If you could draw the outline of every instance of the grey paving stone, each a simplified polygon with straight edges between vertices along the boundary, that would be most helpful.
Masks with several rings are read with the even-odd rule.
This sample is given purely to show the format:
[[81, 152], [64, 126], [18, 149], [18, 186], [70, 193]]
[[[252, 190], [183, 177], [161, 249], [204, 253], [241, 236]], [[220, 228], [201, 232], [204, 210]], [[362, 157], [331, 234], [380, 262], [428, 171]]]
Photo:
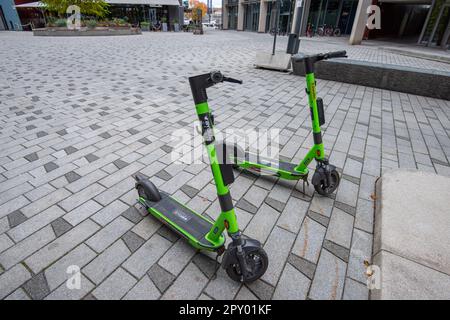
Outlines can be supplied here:
[[230, 281], [230, 279], [223, 268], [220, 268], [217, 272], [216, 277], [210, 281], [204, 291], [206, 293], [211, 297], [218, 300], [230, 300], [235, 296], [239, 289], [241, 285], [240, 283], [234, 281]]
[[93, 198], [97, 195], [105, 190], [105, 187], [102, 186], [97, 183], [95, 183], [85, 188], [77, 193], [70, 196], [64, 200], [59, 203], [60, 208], [61, 207], [68, 212], [72, 211], [74, 209], [84, 203]]
[[91, 215], [91, 219], [97, 223], [102, 226], [106, 225], [117, 217], [121, 215], [121, 214], [130, 207], [118, 199], [103, 208], [92, 216]]
[[252, 205], [257, 208], [259, 208], [268, 194], [267, 190], [265, 190], [261, 188], [256, 186], [252, 186], [247, 192], [244, 196], [243, 200], [244, 199]]
[[58, 237], [62, 235], [74, 227], [63, 218], [58, 218], [51, 223], [51, 225], [56, 236], [57, 237]]
[[310, 210], [309, 210], [307, 214], [308, 217], [325, 227], [328, 227], [330, 219], [327, 217]]
[[102, 209], [102, 206], [98, 203], [92, 200], [88, 200], [88, 201], [84, 203], [80, 206], [70, 211], [69, 213], [65, 214], [63, 218], [73, 226], [75, 226], [86, 219]]
[[189, 186], [191, 185], [185, 185], [181, 187], [181, 189], [185, 194], [191, 198], [195, 197], [199, 191], [200, 190], [194, 189], [196, 188]]
[[168, 171], [162, 170], [156, 174], [154, 175], [157, 177], [165, 181], [169, 181], [172, 177], [172, 175], [167, 172]]
[[180, 239], [165, 253], [159, 261], [158, 264], [168, 271], [174, 275], [178, 275], [184, 268], [195, 254], [196, 250], [183, 239]]
[[340, 202], [339, 201], [335, 201], [334, 206], [339, 209], [353, 216], [357, 215], [356, 214], [356, 208]]
[[346, 263], [334, 256], [326, 250], [322, 250], [314, 279], [310, 288], [309, 297], [314, 300], [332, 300], [341, 299], [344, 285], [346, 268]]
[[33, 300], [41, 300], [50, 293], [50, 289], [49, 289], [47, 281], [43, 272], [40, 273], [34, 276], [23, 285], [23, 288], [27, 293]]
[[93, 283], [98, 285], [100, 283], [119, 266], [129, 257], [131, 253], [126, 246], [123, 241], [119, 239], [119, 240], [112, 245], [99, 255], [87, 265], [83, 268], [82, 272], [89, 278]]
[[290, 254], [288, 258], [288, 262], [299, 271], [306, 275], [309, 279], [313, 279], [316, 266], [315, 264], [309, 261], [294, 254]]
[[196, 254], [192, 261], [209, 279], [213, 277], [217, 268], [217, 265], [215, 261], [206, 255], [200, 252], [200, 253]]
[[[164, 300], [171, 300], [180, 299], [191, 300], [195, 299], [200, 295], [208, 280], [204, 274], [191, 262], [184, 270], [171, 286], [166, 290], [161, 299]], [[189, 282], [189, 286], [185, 285]]]
[[55, 238], [55, 236], [50, 226], [47, 226], [42, 229], [5, 251], [0, 254], [0, 264], [8, 269], [42, 247], [44, 246]]
[[374, 209], [374, 205], [373, 201], [369, 201], [362, 199], [358, 199], [358, 203], [355, 218], [355, 227], [370, 233], [373, 233]]
[[97, 252], [100, 253], [122, 236], [126, 232], [134, 225], [130, 221], [120, 216], [106, 226], [86, 241], [86, 244]]
[[158, 229], [157, 233], [166, 239], [173, 243], [177, 241], [180, 237], [179, 235], [172, 230], [167, 227], [168, 226], [163, 225]]
[[[149, 216], [150, 217], [146, 217], [133, 227], [131, 231], [132, 231], [141, 237], [145, 240], [148, 240], [152, 235], [156, 233], [161, 226], [162, 225], [158, 220], [154, 218]], [[140, 207], [140, 210], [141, 214], [145, 214], [144, 209]]]
[[274, 287], [261, 280], [257, 280], [247, 285], [246, 285], [250, 290], [250, 291], [258, 297], [258, 299], [263, 300], [270, 300], [272, 297], [273, 293], [275, 289]]
[[44, 165], [44, 167], [46, 171], [46, 172], [50, 172], [58, 168], [59, 166], [57, 165], [53, 162], [49, 162]]
[[81, 269], [88, 263], [96, 257], [96, 253], [91, 249], [85, 245], [81, 244], [66, 255], [53, 264], [45, 270], [45, 277], [47, 280], [49, 288], [52, 291], [68, 280], [71, 274], [68, 273], [68, 268], [71, 266], [76, 266]]
[[56, 219], [60, 217], [66, 213], [62, 209], [57, 206], [53, 206], [27, 220], [21, 224], [12, 229], [8, 231], [8, 235], [16, 242], [18, 242], [24, 239], [43, 227], [47, 225]]
[[147, 276], [144, 276], [125, 296], [123, 299], [126, 300], [154, 300], [159, 298], [161, 294], [159, 291]]
[[288, 201], [277, 222], [278, 226], [294, 233], [298, 233], [299, 230], [308, 208], [310, 204], [308, 202], [295, 198], [291, 197]]
[[27, 220], [27, 217], [19, 210], [17, 210], [7, 215], [8, 219], [10, 229], [11, 228], [13, 228], [17, 226]]
[[339, 245], [333, 242], [326, 239], [324, 241], [323, 247], [329, 251], [333, 254], [341, 259], [346, 262], [348, 262], [349, 258], [350, 251], [346, 248]]
[[138, 278], [142, 277], [149, 269], [169, 248], [172, 244], [167, 240], [160, 236], [156, 234], [154, 235], [143, 245], [135, 252], [123, 263], [123, 267], [129, 272], [133, 275]]
[[87, 154], [85, 157], [88, 161], [90, 163], [95, 161], [99, 159], [100, 158], [93, 154]]
[[358, 189], [358, 185], [355, 184], [347, 180], [343, 179], [341, 179], [340, 185], [337, 192], [336, 200], [340, 202], [348, 205], [354, 207], [356, 207], [357, 201]]
[[26, 265], [35, 273], [38, 273], [46, 267], [61, 257], [88, 238], [93, 234], [98, 231], [99, 227], [93, 221], [87, 220], [45, 246], [25, 260]]
[[304, 221], [296, 240], [292, 249], [292, 253], [315, 264], [316, 264], [319, 258], [320, 253], [322, 245], [326, 230], [326, 228], [321, 225], [313, 220], [307, 217]]
[[235, 298], [235, 300], [259, 300], [245, 285], [243, 286], [242, 286]]
[[36, 152], [34, 152], [25, 156], [23, 157], [30, 162], [32, 162], [38, 160], [39, 158]]
[[122, 298], [136, 283], [136, 279], [123, 269], [119, 268], [110, 276], [99, 286], [91, 293], [98, 299], [101, 300], [117, 300]]
[[79, 300], [86, 296], [88, 293], [94, 289], [94, 284], [88, 280], [85, 276], [81, 275], [80, 289], [69, 289], [65, 283], [60, 286], [55, 290], [50, 293], [44, 300]]
[[253, 214], [254, 214], [257, 212], [258, 208], [250, 203], [246, 200], [245, 199], [241, 199], [236, 203], [236, 207], [244, 210]]
[[122, 240], [124, 241], [128, 248], [131, 252], [135, 252], [141, 245], [145, 243], [145, 240], [138, 235], [132, 231], [128, 231], [122, 236]]
[[265, 200], [266, 205], [267, 204], [276, 210], [280, 212], [282, 212], [285, 206], [285, 204], [277, 200], [273, 199], [268, 196]]
[[278, 218], [279, 214], [277, 211], [265, 204], [263, 204], [249, 224], [243, 233], [249, 237], [259, 240], [262, 243], [264, 243], [269, 235], [275, 222]]
[[350, 244], [352, 233], [354, 218], [350, 215], [337, 208], [334, 208], [330, 221], [326, 236], [326, 239], [331, 241], [346, 248], [350, 248]]
[[134, 207], [129, 207], [128, 209], [124, 211], [121, 215], [126, 218], [130, 221], [136, 224], [138, 223], [144, 218], [142, 214]]
[[18, 288], [18, 289], [5, 298], [5, 300], [14, 300], [16, 301], [31, 300], [31, 299], [25, 292], [22, 288]]
[[352, 245], [350, 250], [350, 254], [348, 266], [347, 276], [352, 278], [360, 282], [365, 283], [366, 279], [365, 273], [365, 269], [364, 261], [371, 261], [372, 255], [372, 250], [373, 236], [370, 234], [355, 228], [353, 232]]
[[295, 268], [288, 263], [286, 265], [273, 295], [273, 300], [302, 300], [306, 299], [311, 281], [304, 275]]
[[352, 279], [347, 277], [345, 281], [345, 285], [344, 289], [343, 298], [345, 300], [367, 300], [369, 296], [369, 291], [367, 287], [367, 285], [360, 283]]
[[161, 293], [164, 293], [167, 288], [172, 284], [176, 277], [166, 270], [161, 267], [157, 264], [155, 264], [148, 270], [147, 274], [158, 289]]
[[2, 234], [1, 236], [0, 234], [0, 253], [4, 251], [14, 245], [14, 243], [6, 234]]
[[67, 146], [69, 147], [64, 148], [64, 152], [65, 151], [67, 155], [69, 155], [78, 151], [78, 149], [72, 146]]
[[3, 299], [15, 290], [25, 282], [31, 278], [30, 272], [21, 264], [17, 264], [17, 265], [5, 272], [0, 275], [0, 299]]
[[270, 262], [267, 270], [261, 279], [274, 286], [276, 286], [278, 280], [280, 276], [284, 266], [286, 260], [289, 255], [291, 247], [295, 240], [295, 236], [294, 234], [276, 226], [271, 233], [264, 247], [267, 254]]
[[65, 176], [68, 182], [71, 183], [76, 181], [81, 178], [81, 176], [75, 172], [73, 171], [71, 171], [67, 173], [66, 172]]

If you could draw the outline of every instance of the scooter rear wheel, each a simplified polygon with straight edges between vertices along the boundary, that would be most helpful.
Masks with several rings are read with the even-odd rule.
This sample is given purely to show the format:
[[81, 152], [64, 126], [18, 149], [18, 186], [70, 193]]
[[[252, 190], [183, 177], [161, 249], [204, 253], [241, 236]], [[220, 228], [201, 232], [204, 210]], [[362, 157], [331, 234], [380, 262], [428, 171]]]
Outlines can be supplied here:
[[315, 190], [321, 195], [325, 196], [331, 194], [336, 190], [339, 185], [340, 181], [340, 177], [338, 171], [336, 170], [332, 170], [330, 174], [330, 185], [328, 186], [325, 185], [325, 181], [321, 180], [320, 184], [314, 185]]
[[[257, 248], [250, 251], [246, 252], [245, 258], [248, 266], [250, 266], [249, 274], [250, 274], [247, 278], [243, 280], [245, 283], [249, 283], [255, 281], [261, 277], [266, 271], [268, 266], [268, 257], [265, 251], [261, 248]], [[231, 279], [235, 281], [240, 282], [242, 278], [242, 275], [240, 267], [237, 263], [226, 268], [226, 272]]]

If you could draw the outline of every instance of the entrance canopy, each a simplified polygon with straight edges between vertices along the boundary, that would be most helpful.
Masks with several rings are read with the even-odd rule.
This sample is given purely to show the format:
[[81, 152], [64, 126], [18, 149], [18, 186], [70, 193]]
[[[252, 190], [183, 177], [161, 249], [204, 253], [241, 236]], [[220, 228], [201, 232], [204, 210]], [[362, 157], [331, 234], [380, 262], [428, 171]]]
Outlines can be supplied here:
[[[161, 5], [180, 6], [180, 4], [178, 0], [105, 0], [106, 3], [111, 4], [134, 5]], [[39, 1], [35, 2], [17, 5], [14, 7], [19, 8], [45, 8], [45, 4]]]
[[43, 3], [39, 1], [37, 2], [28, 3], [17, 5], [14, 6], [17, 8], [45, 8], [46, 5]]

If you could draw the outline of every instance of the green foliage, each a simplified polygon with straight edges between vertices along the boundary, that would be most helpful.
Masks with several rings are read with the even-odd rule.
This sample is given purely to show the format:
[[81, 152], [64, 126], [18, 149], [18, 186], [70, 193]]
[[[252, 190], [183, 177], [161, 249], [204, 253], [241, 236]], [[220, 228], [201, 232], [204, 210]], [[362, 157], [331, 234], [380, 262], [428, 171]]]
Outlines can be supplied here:
[[96, 27], [98, 24], [97, 20], [91, 19], [86, 21], [86, 25], [89, 29], [93, 29], [96, 28]]
[[167, 22], [167, 18], [166, 17], [162, 17], [161, 20], [162, 23], [166, 23]]
[[126, 20], [118, 18], [114, 18], [111, 23], [111, 25], [119, 27], [117, 26], [129, 26], [128, 22]]
[[46, 9], [57, 13], [61, 15], [67, 14], [66, 13], [67, 8], [71, 5], [76, 5], [80, 7], [81, 14], [100, 17], [104, 17], [108, 12], [108, 4], [103, 0], [41, 0], [46, 5]]
[[56, 27], [66, 27], [67, 25], [67, 20], [65, 19], [57, 19], [56, 21], [55, 19], [54, 25], [55, 23]]
[[142, 21], [144, 22], [140, 22], [140, 26], [142, 27], [146, 27], [145, 28], [150, 26], [150, 23], [146, 21]]

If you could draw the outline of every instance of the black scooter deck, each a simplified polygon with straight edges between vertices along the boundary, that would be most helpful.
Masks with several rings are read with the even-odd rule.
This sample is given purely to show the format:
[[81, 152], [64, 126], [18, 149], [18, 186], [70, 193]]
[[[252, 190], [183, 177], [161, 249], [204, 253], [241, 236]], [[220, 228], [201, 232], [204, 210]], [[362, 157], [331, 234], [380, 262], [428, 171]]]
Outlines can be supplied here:
[[[211, 247], [211, 243], [206, 240], [205, 237], [210, 230], [213, 224], [179, 203], [176, 201], [165, 192], [160, 192], [161, 196], [161, 200], [157, 202], [146, 200], [146, 203], [150, 210], [154, 209], [166, 217], [169, 221], [177, 226], [197, 240], [202, 245], [206, 247]], [[165, 224], [170, 224], [165, 220], [156, 216], [159, 220]], [[188, 238], [187, 236], [178, 230], [174, 230], [182, 236]]]
[[[269, 158], [262, 157], [258, 155], [246, 152], [245, 155], [245, 161], [252, 163], [256, 158], [256, 164], [257, 164], [272, 168], [277, 171], [283, 171], [288, 172], [293, 176], [301, 176], [301, 174], [294, 169], [298, 166], [295, 164], [279, 160], [278, 164], [271, 159]], [[239, 158], [237, 158], [238, 162], [240, 161], [240, 162], [244, 161], [243, 159]]]

